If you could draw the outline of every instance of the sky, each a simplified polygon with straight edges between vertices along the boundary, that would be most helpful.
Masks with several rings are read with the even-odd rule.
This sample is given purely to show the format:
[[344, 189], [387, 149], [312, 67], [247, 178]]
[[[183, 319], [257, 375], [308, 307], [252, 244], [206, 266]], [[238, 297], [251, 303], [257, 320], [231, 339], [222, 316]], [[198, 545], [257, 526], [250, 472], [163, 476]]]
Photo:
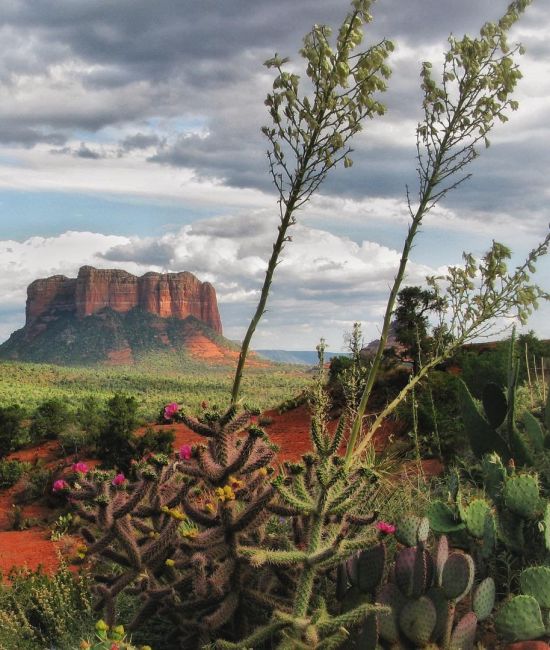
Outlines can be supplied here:
[[[155, 0], [47, 0], [3, 0], [0, 15], [0, 312], [0, 342], [24, 324], [26, 286], [36, 278], [59, 274], [75, 277], [80, 265], [125, 269], [131, 273], [189, 271], [216, 287], [225, 336], [240, 341], [256, 305], [277, 226], [278, 206], [266, 159], [267, 142], [259, 129], [270, 121], [264, 102], [274, 76], [261, 64], [276, 53], [290, 57], [293, 69], [301, 73], [301, 40], [314, 23], [338, 26], [349, 7], [342, 0]], [[406, 187], [416, 192], [415, 127], [422, 116], [419, 72], [422, 61], [441, 62], [448, 35], [476, 34], [486, 20], [496, 20], [506, 11], [506, 0], [379, 0], [372, 8], [374, 22], [365, 28], [367, 46], [387, 37], [395, 43], [388, 91], [380, 98], [389, 109], [383, 117], [368, 122], [353, 143], [353, 168], [334, 170], [311, 201], [299, 213], [276, 274], [266, 314], [251, 344], [256, 348], [313, 349], [323, 336], [332, 351], [340, 351], [354, 322], [361, 321], [365, 340], [376, 338], [408, 225]], [[550, 6], [536, 0], [510, 34], [512, 42], [520, 41], [527, 51], [520, 61], [523, 77], [515, 94], [520, 109], [490, 135], [491, 144], [471, 166], [472, 177], [427, 216], [413, 250], [404, 284], [421, 284], [426, 275], [444, 272], [447, 266], [460, 263], [464, 250], [481, 255], [495, 238], [513, 249], [517, 263], [548, 233], [550, 182]], [[550, 337], [550, 307], [542, 306], [528, 324], [540, 337]], [[536, 280], [550, 292], [550, 262], [540, 262]]]

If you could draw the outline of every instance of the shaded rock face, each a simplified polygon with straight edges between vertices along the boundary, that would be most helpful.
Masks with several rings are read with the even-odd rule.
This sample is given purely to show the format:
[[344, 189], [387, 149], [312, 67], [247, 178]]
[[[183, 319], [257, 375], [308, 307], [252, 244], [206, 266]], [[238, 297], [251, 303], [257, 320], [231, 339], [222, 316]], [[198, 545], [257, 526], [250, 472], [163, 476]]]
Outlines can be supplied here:
[[65, 315], [75, 315], [79, 320], [95, 314], [106, 308], [124, 314], [136, 308], [163, 318], [171, 317], [181, 319], [193, 316], [207, 325], [218, 334], [223, 334], [214, 287], [209, 283], [200, 281], [190, 272], [161, 274], [151, 272], [139, 277], [121, 270], [96, 269], [88, 265], [80, 268], [76, 280], [59, 275], [34, 281], [27, 289], [26, 327], [31, 329], [40, 322], [40, 330], [44, 326], [44, 322]]

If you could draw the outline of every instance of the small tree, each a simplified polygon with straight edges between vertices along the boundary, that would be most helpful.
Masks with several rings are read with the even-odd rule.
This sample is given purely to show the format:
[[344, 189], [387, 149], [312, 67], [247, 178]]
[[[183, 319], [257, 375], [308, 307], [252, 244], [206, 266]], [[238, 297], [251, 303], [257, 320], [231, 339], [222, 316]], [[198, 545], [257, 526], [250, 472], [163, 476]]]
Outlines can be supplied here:
[[117, 393], [108, 401], [105, 416], [105, 423], [99, 434], [98, 443], [98, 454], [106, 466], [115, 467], [127, 470], [134, 453], [134, 447], [132, 443], [133, 433], [138, 424], [137, 410], [138, 406], [136, 398]]
[[422, 356], [427, 354], [430, 348], [429, 321], [429, 312], [441, 312], [445, 305], [444, 300], [433, 290], [426, 289], [416, 286], [403, 287], [397, 297], [397, 307], [394, 314], [394, 324], [397, 341], [405, 347], [408, 355], [412, 358], [414, 367], [414, 375], [418, 372], [421, 362]]
[[31, 420], [30, 431], [31, 439], [35, 441], [40, 441], [44, 439], [52, 439], [57, 437], [72, 420], [72, 416], [66, 404], [59, 399], [52, 399], [42, 402], [36, 409]]

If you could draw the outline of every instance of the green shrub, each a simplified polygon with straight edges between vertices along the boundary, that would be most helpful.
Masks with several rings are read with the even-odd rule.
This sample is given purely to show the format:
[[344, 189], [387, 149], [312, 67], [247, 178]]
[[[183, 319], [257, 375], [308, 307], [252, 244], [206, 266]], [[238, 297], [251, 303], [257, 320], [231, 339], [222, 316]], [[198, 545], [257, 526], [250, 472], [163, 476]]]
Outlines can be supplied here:
[[55, 475], [55, 471], [37, 464], [26, 474], [22, 491], [15, 496], [16, 503], [28, 503], [42, 498], [51, 494], [51, 489]]
[[29, 465], [26, 463], [22, 463], [16, 460], [2, 460], [0, 463], [0, 489], [9, 488], [19, 481], [19, 480], [28, 469]]
[[71, 423], [67, 427], [58, 437], [60, 444], [63, 449], [65, 455], [75, 454], [78, 455], [84, 448], [92, 446], [95, 442], [96, 438], [87, 431], [75, 423]]
[[108, 401], [105, 416], [105, 422], [100, 432], [97, 445], [97, 452], [104, 464], [109, 467], [117, 467], [127, 470], [135, 453], [133, 433], [138, 424], [137, 410], [138, 406], [137, 400], [133, 397], [117, 393]]
[[[418, 442], [421, 455], [425, 457], [439, 457], [447, 461], [451, 461], [462, 453], [469, 446], [465, 436], [458, 396], [458, 378], [442, 371], [433, 371], [427, 380], [415, 389], [415, 395], [417, 412]], [[398, 417], [411, 432], [413, 428], [413, 413], [411, 400], [409, 399], [398, 407]]]
[[175, 438], [175, 433], [173, 429], [168, 429], [155, 431], [150, 425], [146, 430], [142, 437], [135, 439], [134, 454], [137, 457], [142, 457], [148, 453], [159, 453], [169, 455], [173, 454], [173, 445]]
[[21, 424], [24, 413], [22, 409], [18, 404], [5, 407], [0, 407], [0, 457], [4, 456], [16, 447], [17, 441], [21, 433]]
[[93, 620], [90, 603], [89, 582], [86, 576], [74, 576], [64, 563], [52, 577], [44, 574], [41, 570], [33, 571], [20, 568], [12, 570], [8, 576], [9, 586], [0, 582], [0, 647], [9, 650], [36, 650], [40, 648], [55, 648], [59, 650], [73, 650], [78, 647], [76, 639], [93, 626]]
[[51, 399], [44, 402], [37, 407], [32, 417], [30, 429], [31, 439], [36, 442], [46, 439], [54, 439], [60, 435], [65, 428], [71, 421], [72, 417], [65, 403], [58, 399]]
[[76, 413], [76, 418], [79, 428], [86, 432], [91, 440], [96, 440], [99, 436], [101, 431], [105, 425], [105, 410], [101, 402], [93, 397], [87, 397], [80, 401]]

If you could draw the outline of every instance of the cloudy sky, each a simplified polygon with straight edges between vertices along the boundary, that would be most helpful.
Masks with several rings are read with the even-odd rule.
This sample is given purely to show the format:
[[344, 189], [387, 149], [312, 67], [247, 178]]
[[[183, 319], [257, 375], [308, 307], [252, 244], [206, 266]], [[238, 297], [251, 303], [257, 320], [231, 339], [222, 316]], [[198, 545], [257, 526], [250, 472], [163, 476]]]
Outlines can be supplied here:
[[[116, 0], [3, 0], [0, 15], [0, 312], [0, 342], [24, 323], [25, 288], [33, 279], [61, 273], [73, 277], [83, 263], [133, 272], [189, 270], [216, 287], [226, 336], [240, 340], [256, 303], [277, 222], [277, 205], [266, 161], [266, 144], [259, 127], [270, 122], [263, 102], [273, 77], [261, 63], [278, 51], [299, 67], [301, 39], [315, 22], [337, 25], [349, 7], [345, 0]], [[339, 350], [354, 321], [362, 321], [366, 340], [375, 339], [407, 226], [405, 186], [415, 187], [415, 127], [420, 117], [419, 71], [422, 60], [440, 61], [448, 34], [476, 33], [485, 20], [496, 20], [506, 10], [507, 0], [378, 0], [373, 9], [374, 23], [367, 28], [367, 43], [387, 37], [395, 42], [386, 116], [369, 123], [354, 143], [354, 167], [335, 171], [312, 202], [300, 214], [276, 276], [268, 312], [252, 344], [258, 348], [311, 349], [323, 335], [333, 350]], [[528, 50], [521, 63], [524, 76], [516, 94], [521, 108], [490, 136], [492, 144], [471, 167], [474, 177], [428, 217], [415, 247], [406, 282], [411, 284], [460, 260], [463, 249], [480, 255], [494, 238], [511, 246], [520, 259], [548, 232], [550, 181], [550, 7], [537, 0], [511, 34]], [[550, 309], [541, 308], [530, 324], [540, 336], [550, 337]], [[538, 281], [550, 291], [550, 263], [540, 263]]]

